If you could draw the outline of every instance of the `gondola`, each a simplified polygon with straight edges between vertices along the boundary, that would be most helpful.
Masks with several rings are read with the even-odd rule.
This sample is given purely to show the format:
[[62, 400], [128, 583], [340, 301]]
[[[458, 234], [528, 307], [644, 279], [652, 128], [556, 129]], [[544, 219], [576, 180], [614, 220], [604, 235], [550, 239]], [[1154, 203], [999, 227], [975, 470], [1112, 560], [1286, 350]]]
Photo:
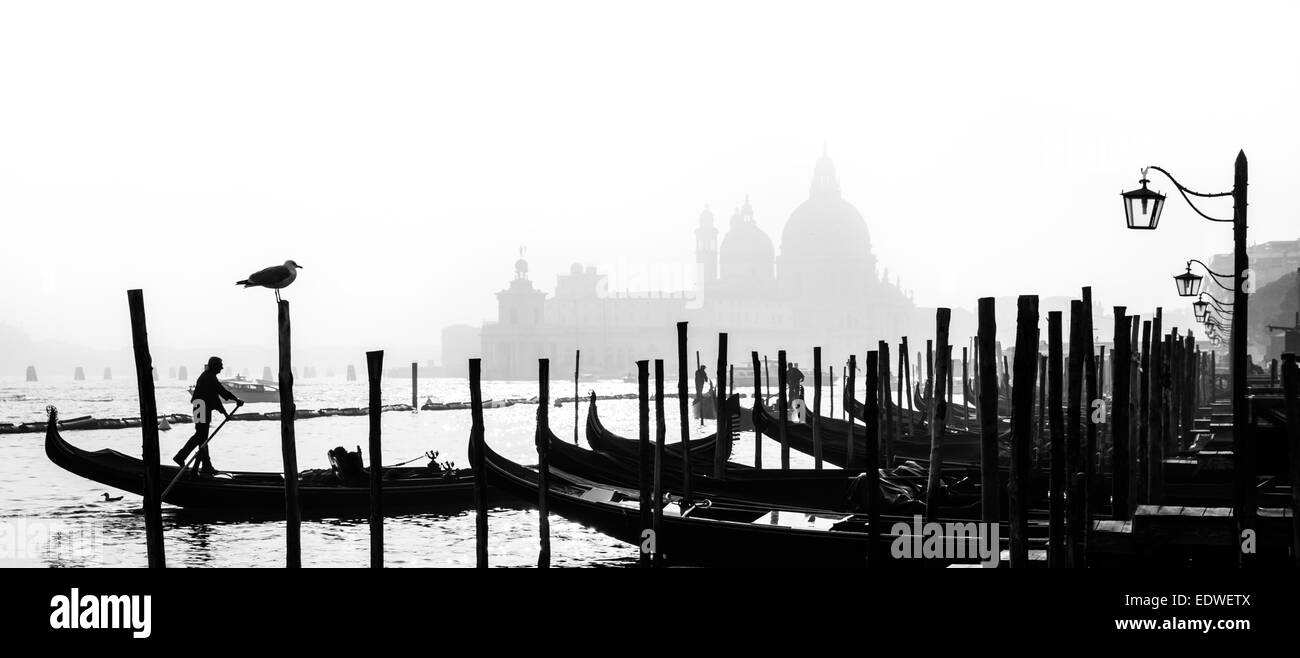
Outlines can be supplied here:
[[[214, 477], [182, 476], [164, 501], [191, 510], [258, 515], [284, 513], [285, 501], [282, 473], [233, 471]], [[473, 503], [473, 475], [467, 468], [437, 473], [424, 467], [384, 468], [383, 503], [385, 513], [456, 510], [469, 508]], [[143, 495], [145, 463], [141, 460], [110, 449], [88, 451], [69, 444], [59, 435], [56, 412], [52, 410], [46, 432], [45, 451], [51, 461], [73, 474], [138, 495]], [[303, 515], [311, 517], [361, 515], [368, 513], [370, 503], [370, 486], [368, 480], [344, 484], [328, 469], [301, 472], [298, 490], [299, 502]], [[160, 466], [162, 487], [166, 487], [180, 470], [174, 465], [164, 464]]]
[[[586, 428], [586, 437], [588, 444], [593, 450], [607, 452], [623, 459], [634, 461], [639, 458], [639, 443], [635, 440], [619, 436], [607, 429], [600, 420], [597, 408], [597, 400], [594, 393], [589, 395], [589, 406]], [[699, 439], [691, 439], [690, 446], [692, 473], [712, 473], [716, 447], [716, 433]], [[665, 452], [680, 466], [682, 460], [683, 451], [681, 442], [672, 442], [665, 445]], [[744, 470], [752, 467], [727, 461], [728, 470]], [[724, 448], [724, 460], [731, 456], [732, 442], [728, 441]], [[733, 396], [731, 403], [733, 407], [733, 414], [739, 406], [738, 398]]]
[[[684, 565], [818, 567], [866, 567], [869, 538], [866, 515], [768, 505], [704, 501], [689, 504], [670, 495], [665, 502], [662, 523], [653, 540], [668, 564]], [[591, 481], [553, 466], [549, 469], [548, 506], [550, 511], [632, 545], [646, 546], [648, 528], [641, 518], [638, 490]], [[483, 464], [489, 484], [522, 500], [537, 501], [540, 487], [538, 472], [502, 457], [485, 444]], [[911, 541], [910, 531], [890, 532], [901, 517], [881, 517], [877, 556], [895, 567], [936, 567], [951, 563], [943, 560], [897, 560], [890, 557], [889, 544], [897, 539]]]
[[[692, 490], [703, 496], [729, 500], [852, 511], [864, 508], [867, 496], [858, 478], [862, 470], [830, 469], [759, 469], [727, 460], [725, 478], [715, 478], [712, 451], [696, 456], [696, 441], [692, 440]], [[591, 399], [587, 418], [587, 439], [592, 451], [565, 443], [552, 435], [552, 457], [556, 466], [591, 480], [623, 486], [638, 487], [639, 441], [615, 435], [601, 423], [595, 399]], [[923, 513], [925, 468], [914, 461], [881, 469], [881, 498], [885, 510], [895, 513]], [[943, 479], [945, 510], [952, 513], [966, 507], [973, 510], [978, 498], [968, 474], [961, 469], [946, 470]], [[665, 444], [663, 480], [666, 491], [684, 492], [683, 466], [680, 442]], [[713, 437], [706, 437], [704, 446], [714, 446]]]
[[[820, 425], [823, 460], [842, 468], [849, 464], [847, 448], [851, 422], [822, 416], [818, 421]], [[972, 465], [979, 464], [981, 444], [978, 435], [948, 431], [942, 444], [945, 464], [954, 463]], [[911, 438], [900, 434], [893, 443], [894, 457], [898, 459], [924, 460], [929, 458], [930, 444], [928, 437]], [[786, 440], [792, 449], [811, 455], [814, 451], [812, 424], [786, 421]], [[763, 404], [756, 404], [753, 413], [758, 430], [770, 439], [779, 440], [779, 422]], [[854, 463], [865, 455], [866, 444], [865, 427], [853, 426]], [[1004, 435], [1000, 440], [1007, 440]]]
[[[718, 504], [682, 506], [681, 501], [672, 501], [664, 506], [663, 523], [655, 540], [670, 563], [714, 565], [819, 565], [864, 566], [868, 540], [864, 516], [837, 513], [818, 513]], [[549, 473], [548, 504], [550, 511], [629, 544], [641, 545], [645, 538], [637, 491], [588, 481], [553, 467]], [[483, 463], [490, 484], [523, 500], [537, 501], [540, 477], [536, 471], [512, 462], [485, 446]]]
[[[914, 394], [911, 401], [915, 409], [901, 408], [894, 399], [890, 399], [886, 408], [888, 412], [893, 414], [893, 419], [900, 432], [909, 427], [914, 428], [919, 436], [928, 437], [928, 427], [930, 407], [928, 400], [922, 397], [918, 389]], [[964, 410], [961, 404], [955, 403], [948, 407], [946, 424], [949, 429], [961, 432], [979, 433], [980, 427], [975, 407], [967, 405]], [[865, 405], [855, 398], [845, 395], [846, 407], [852, 410], [853, 417], [861, 421], [865, 421], [866, 415]], [[1006, 416], [999, 416], [999, 431], [1010, 430], [1010, 419]]]
[[[727, 472], [725, 479], [695, 473], [691, 479], [693, 499], [736, 504], [765, 504], [794, 508], [865, 513], [867, 506], [865, 479], [860, 472], [837, 469], [746, 469]], [[548, 459], [552, 467], [590, 481], [631, 489], [639, 489], [639, 465], [607, 453], [594, 451], [567, 443], [551, 435]], [[925, 510], [923, 497], [926, 481], [925, 469], [914, 463], [881, 470], [880, 483], [882, 512], [894, 514], [922, 514]], [[946, 512], [953, 513], [955, 508], [965, 506], [977, 512], [978, 489], [966, 482], [964, 500], [958, 503], [951, 486], [958, 478], [945, 476], [947, 499]], [[684, 496], [684, 481], [680, 463], [666, 458], [661, 482], [665, 491]]]

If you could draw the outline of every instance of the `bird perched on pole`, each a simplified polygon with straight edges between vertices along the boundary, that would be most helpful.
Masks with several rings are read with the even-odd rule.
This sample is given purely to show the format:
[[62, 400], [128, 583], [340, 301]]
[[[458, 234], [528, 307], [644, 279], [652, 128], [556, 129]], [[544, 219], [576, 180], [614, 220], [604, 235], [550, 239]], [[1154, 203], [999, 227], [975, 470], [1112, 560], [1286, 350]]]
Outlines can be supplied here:
[[253, 287], [262, 287], [275, 290], [275, 295], [277, 302], [281, 300], [279, 290], [286, 287], [295, 281], [298, 269], [303, 267], [292, 260], [287, 260], [283, 265], [271, 266], [254, 273], [246, 279], [236, 282], [236, 285], [241, 285], [246, 288]]

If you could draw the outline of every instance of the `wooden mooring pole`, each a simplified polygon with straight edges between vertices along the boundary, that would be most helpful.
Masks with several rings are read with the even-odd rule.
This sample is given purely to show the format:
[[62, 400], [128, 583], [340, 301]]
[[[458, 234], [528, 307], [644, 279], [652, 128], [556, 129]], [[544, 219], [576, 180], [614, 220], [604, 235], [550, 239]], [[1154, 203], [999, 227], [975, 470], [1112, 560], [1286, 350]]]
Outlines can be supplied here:
[[1151, 392], [1151, 370], [1152, 322], [1145, 319], [1142, 323], [1139, 389], [1138, 398], [1136, 447], [1134, 460], [1137, 465], [1137, 487], [1133, 493], [1141, 505], [1150, 503], [1147, 482], [1149, 469], [1147, 467], [1149, 457], [1148, 444], [1149, 420]]
[[713, 470], [714, 477], [720, 479], [726, 479], [726, 459], [731, 446], [730, 415], [727, 391], [727, 333], [719, 333], [718, 364], [717, 376], [719, 381], [715, 394], [716, 412], [716, 435]]
[[1183, 450], [1190, 449], [1193, 438], [1193, 427], [1195, 412], [1195, 402], [1196, 364], [1197, 356], [1195, 340], [1190, 331], [1184, 338], [1183, 350], [1184, 358], [1183, 375], [1181, 379], [1181, 419], [1182, 432], [1180, 438], [1180, 444]]
[[[897, 380], [896, 409], [899, 416], [898, 424], [896, 428], [897, 436], [903, 434], [903, 421], [904, 411], [903, 399], [905, 388], [904, 383], [906, 368], [906, 345], [900, 344], [897, 360], [897, 365], [898, 369]], [[911, 422], [910, 413], [907, 419], [910, 427]]]
[[1084, 360], [1089, 357], [1084, 332], [1086, 327], [1083, 302], [1079, 300], [1070, 300], [1070, 321], [1068, 367], [1067, 375], [1066, 450], [1065, 460], [1067, 477], [1070, 484], [1067, 496], [1067, 567], [1080, 568], [1084, 566], [1083, 544], [1084, 534], [1083, 526], [1089, 521], [1085, 518], [1083, 476], [1082, 424], [1084, 420], [1082, 410]]
[[995, 351], [996, 327], [995, 300], [991, 296], [978, 299], [978, 325], [977, 366], [979, 406], [979, 413], [981, 428], [981, 502], [983, 522], [990, 524], [1000, 523], [1000, 494], [998, 428], [998, 388]]
[[683, 498], [684, 510], [693, 502], [691, 450], [689, 419], [688, 376], [688, 348], [687, 344], [688, 322], [677, 322], [678, 372], [678, 385], [680, 437], [682, 445], [683, 475]]
[[[142, 454], [145, 466], [144, 478], [145, 484], [143, 503], [146, 531], [147, 564], [151, 568], [166, 568], [161, 509], [161, 480], [158, 418], [154, 384], [152, 359], [149, 347], [146, 318], [142, 289], [127, 290], [139, 402], [142, 434]], [[28, 381], [34, 381], [34, 368], [30, 368]]]
[[488, 500], [485, 463], [485, 432], [482, 410], [481, 377], [481, 359], [476, 358], [468, 360], [468, 368], [471, 402], [471, 466], [474, 477], [474, 495], [476, 515], [476, 568], [488, 568]]
[[1098, 454], [1098, 435], [1099, 427], [1104, 420], [1104, 415], [1099, 421], [1095, 412], [1101, 398], [1098, 392], [1097, 362], [1095, 352], [1094, 329], [1092, 298], [1090, 285], [1082, 288], [1083, 310], [1085, 324], [1084, 335], [1085, 341], [1084, 368], [1086, 401], [1085, 406], [1085, 457], [1083, 464], [1085, 490], [1084, 495], [1085, 516], [1084, 535], [1085, 549], [1091, 533], [1091, 524], [1101, 488], [1096, 481], [1096, 465]]
[[972, 402], [971, 398], [968, 362], [969, 356], [969, 347], [963, 345], [962, 352], [962, 397], [963, 421], [969, 430], [971, 406]]
[[[856, 423], [854, 415], [851, 409], [848, 415], [848, 436], [846, 446], [845, 468], [852, 468], [855, 458], [855, 437]], [[850, 406], [854, 399], [854, 390], [856, 386], [856, 374], [857, 368], [856, 355], [850, 354], [846, 374], [846, 383], [848, 394], [845, 400], [845, 406]]]
[[301, 568], [301, 543], [300, 538], [301, 514], [298, 496], [298, 470], [296, 456], [296, 440], [294, 426], [296, 407], [293, 398], [293, 374], [292, 370], [290, 306], [288, 300], [280, 300], [278, 304], [279, 360], [279, 390], [281, 421], [281, 441], [285, 488], [286, 514], [286, 567], [291, 568]]
[[[759, 356], [757, 351], [751, 351], [751, 358], [754, 375], [754, 396], [753, 409], [756, 414], [760, 404], [765, 404], [762, 395]], [[762, 435], [761, 430], [757, 423], [754, 423], [754, 468], [759, 469], [763, 468], [762, 449]]]
[[655, 378], [655, 417], [656, 439], [654, 453], [653, 488], [653, 505], [652, 536], [653, 567], [663, 568], [663, 552], [659, 542], [662, 527], [664, 498], [663, 477], [666, 431], [664, 404], [664, 361], [657, 358], [654, 362]]
[[549, 447], [551, 432], [549, 426], [549, 359], [541, 358], [538, 363], [538, 382], [539, 388], [535, 443], [538, 459], [537, 469], [539, 476], [538, 490], [539, 540], [538, 568], [549, 568], [551, 554], [549, 528]]
[[879, 375], [879, 401], [878, 405], [881, 411], [882, 421], [880, 428], [880, 445], [883, 464], [888, 465], [893, 463], [894, 455], [894, 434], [893, 411], [890, 404], [890, 382], [891, 382], [889, 345], [887, 341], [878, 341]]
[[1028, 523], [1030, 492], [1029, 485], [1034, 431], [1033, 420], [1035, 381], [1038, 365], [1039, 323], [1038, 296], [1021, 294], [1018, 298], [1017, 321], [1012, 396], [1012, 442], [1009, 493], [1010, 561], [1011, 568], [1028, 567]]
[[[935, 390], [929, 402], [931, 406], [930, 429], [930, 446], [926, 498], [926, 519], [936, 519], [939, 509], [940, 474], [943, 462], [942, 445], [945, 441], [947, 405], [946, 399], [941, 390]], [[936, 310], [936, 336], [935, 343], [927, 342], [927, 351], [937, 370], [933, 374], [941, 387], [947, 379], [947, 371], [950, 365], [950, 348], [948, 344], [950, 309], [941, 307]], [[868, 462], [868, 468], [878, 468], [877, 462]], [[931, 345], [938, 349], [937, 359], [931, 351]]]
[[1047, 452], [1045, 432], [1046, 418], [1048, 414], [1046, 406], [1047, 376], [1047, 356], [1040, 353], [1037, 360], [1038, 364], [1037, 386], [1038, 398], [1036, 420], [1036, 426], [1034, 438], [1034, 452], [1033, 463], [1035, 471], [1041, 471]]
[[778, 438], [781, 448], [781, 469], [787, 471], [790, 467], [790, 449], [787, 439], [788, 403], [787, 396], [787, 367], [785, 350], [778, 350]]
[[878, 370], [878, 352], [868, 351], [866, 360], [865, 423], [865, 449], [864, 462], [867, 489], [868, 529], [868, 565], [875, 566], [879, 560], [881, 535], [878, 442]]
[[1048, 567], [1053, 568], [1066, 566], [1064, 491], [1066, 484], [1064, 422], [1062, 406], [1064, 396], [1062, 390], [1063, 378], [1062, 311], [1049, 311], [1048, 316], [1048, 407], [1050, 442]]
[[[1099, 393], [1101, 397], [1105, 396], [1107, 392], [1106, 379], [1105, 375], [1106, 353], [1105, 345], [1101, 345], [1098, 350], [1097, 365]], [[1113, 386], [1111, 392], [1113, 396]]]
[[1110, 426], [1112, 450], [1112, 519], [1127, 520], [1130, 516], [1130, 448], [1129, 425], [1130, 379], [1128, 370], [1131, 358], [1129, 342], [1131, 317], [1126, 314], [1126, 306], [1114, 306], [1114, 348], [1112, 356], [1112, 422]]
[[812, 427], [814, 470], [823, 470], [823, 449], [820, 423], [821, 407], [821, 347], [816, 345], [813, 349], [814, 365], [813, 371], [814, 383]]
[[937, 395], [934, 384], [935, 380], [935, 376], [934, 369], [935, 365], [934, 350], [934, 339], [927, 339], [926, 344], [924, 398], [931, 403], [931, 409], [934, 409], [933, 404]]
[[906, 400], [908, 412], [907, 417], [907, 429], [909, 438], [913, 440], [917, 439], [917, 434], [914, 424], [914, 409], [912, 385], [912, 365], [910, 361], [910, 353], [908, 345], [908, 338], [904, 335], [901, 342], [901, 351], [905, 362], [902, 374], [906, 376]]
[[1146, 460], [1147, 504], [1160, 505], [1163, 501], [1163, 460], [1164, 456], [1163, 443], [1163, 381], [1165, 370], [1163, 345], [1162, 308], [1157, 307], [1153, 321], [1149, 363], [1149, 374], [1150, 388], [1147, 409], [1147, 449]]
[[418, 362], [411, 362], [411, 384], [412, 391], [411, 404], [415, 411], [419, 411], [420, 405], [418, 399]]
[[828, 376], [829, 378], [828, 387], [831, 392], [829, 400], [829, 406], [828, 417], [833, 418], [835, 417], [835, 409], [834, 405], [835, 397], [835, 389], [834, 366], [828, 366]]
[[642, 541], [639, 553], [639, 566], [644, 568], [652, 566], [652, 556], [649, 544], [644, 542], [646, 530], [653, 530], [653, 514], [651, 504], [651, 485], [652, 487], [649, 406], [648, 361], [640, 360], [636, 362], [638, 374], [638, 446], [639, 515]]
[[763, 358], [764, 376], [764, 397], [765, 395], [764, 403], [768, 402], [765, 398], [770, 397], [770, 371], [768, 358], [765, 354]]
[[574, 377], [574, 416], [573, 441], [576, 446], [579, 442], [579, 384], [580, 350], [575, 350]]
[[[370, 567], [378, 569], [383, 568], [384, 541], [382, 495], [382, 458], [381, 435], [382, 400], [381, 383], [384, 352], [380, 350], [366, 352], [369, 387], [369, 412], [370, 512], [369, 524], [370, 530]], [[416, 364], [412, 363], [413, 388], [415, 384], [415, 372]]]

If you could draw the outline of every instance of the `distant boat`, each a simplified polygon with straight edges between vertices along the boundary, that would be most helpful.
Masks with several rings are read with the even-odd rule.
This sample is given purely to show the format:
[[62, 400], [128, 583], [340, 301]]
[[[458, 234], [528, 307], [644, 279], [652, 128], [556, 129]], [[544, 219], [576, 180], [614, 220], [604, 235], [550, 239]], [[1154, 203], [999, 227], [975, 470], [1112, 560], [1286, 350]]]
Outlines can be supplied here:
[[[278, 388], [270, 383], [259, 380], [255, 382], [248, 380], [241, 376], [230, 379], [220, 380], [221, 384], [246, 403], [256, 403], [279, 402], [280, 398]], [[192, 395], [194, 390], [192, 386], [187, 389]]]

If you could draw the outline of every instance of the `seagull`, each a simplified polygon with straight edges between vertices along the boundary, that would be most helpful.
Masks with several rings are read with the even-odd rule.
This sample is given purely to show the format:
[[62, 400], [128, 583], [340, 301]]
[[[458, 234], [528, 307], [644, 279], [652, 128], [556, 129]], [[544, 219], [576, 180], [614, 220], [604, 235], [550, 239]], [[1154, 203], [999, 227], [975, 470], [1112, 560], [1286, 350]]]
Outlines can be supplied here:
[[302, 267], [292, 260], [288, 260], [282, 265], [272, 266], [251, 274], [247, 279], [236, 282], [236, 285], [242, 285], [246, 288], [253, 287], [263, 287], [275, 290], [276, 301], [281, 301], [279, 290], [286, 287], [295, 281], [298, 269]]

